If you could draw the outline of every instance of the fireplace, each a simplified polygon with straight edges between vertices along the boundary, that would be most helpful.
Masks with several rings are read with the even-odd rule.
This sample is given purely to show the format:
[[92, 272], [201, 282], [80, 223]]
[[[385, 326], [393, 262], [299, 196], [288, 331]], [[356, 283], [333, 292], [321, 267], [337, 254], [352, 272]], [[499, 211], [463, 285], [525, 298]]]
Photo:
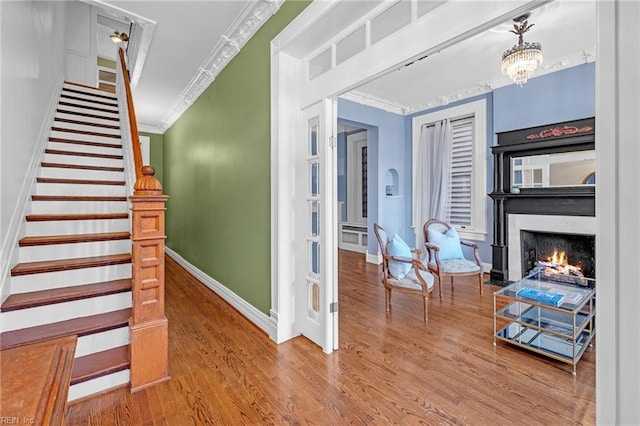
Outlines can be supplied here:
[[[588, 118], [573, 121], [498, 133], [498, 144], [491, 148], [494, 158], [494, 189], [490, 196], [493, 200], [493, 231], [491, 283], [501, 285], [521, 279], [530, 268], [528, 259], [525, 263], [521, 258], [521, 231], [544, 233], [548, 235], [576, 235], [589, 236], [581, 245], [593, 247], [595, 243], [595, 175], [582, 167], [589, 152], [595, 158], [595, 118]], [[545, 166], [538, 164], [541, 158], [563, 156], [570, 162], [563, 165], [552, 163]], [[591, 263], [586, 265], [590, 277], [595, 276], [595, 257], [593, 253], [580, 255], [582, 263], [588, 257]], [[563, 172], [571, 169], [579, 170], [580, 182], [567, 181]], [[555, 175], [551, 176], [553, 170], [557, 171]]]
[[595, 278], [595, 235], [575, 234], [563, 234], [524, 230], [520, 230], [520, 236], [522, 273], [523, 277], [536, 270], [543, 270], [553, 273], [580, 277]]

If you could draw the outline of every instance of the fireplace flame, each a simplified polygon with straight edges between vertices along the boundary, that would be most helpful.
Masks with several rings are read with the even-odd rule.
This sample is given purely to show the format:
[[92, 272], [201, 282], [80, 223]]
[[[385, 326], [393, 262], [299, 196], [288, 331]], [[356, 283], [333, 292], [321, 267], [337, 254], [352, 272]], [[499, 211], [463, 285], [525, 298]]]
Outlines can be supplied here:
[[555, 248], [554, 247], [554, 251], [551, 257], [548, 257], [547, 260], [552, 263], [562, 266], [566, 266], [568, 265], [568, 261], [566, 255], [567, 254], [563, 251], [557, 252], [559, 251]]
[[555, 247], [552, 256], [548, 257], [546, 262], [536, 262], [536, 266], [540, 267], [548, 274], [559, 274], [568, 275], [583, 276], [579, 266], [569, 265], [565, 251], [558, 251]]

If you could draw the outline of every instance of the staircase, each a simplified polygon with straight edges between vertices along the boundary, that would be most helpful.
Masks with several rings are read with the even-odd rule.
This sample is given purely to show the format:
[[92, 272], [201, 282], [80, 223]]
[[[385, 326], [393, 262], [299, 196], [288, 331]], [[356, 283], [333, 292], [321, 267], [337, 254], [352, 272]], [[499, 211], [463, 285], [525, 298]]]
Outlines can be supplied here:
[[26, 236], [19, 241], [19, 263], [12, 268], [10, 282], [11, 294], [0, 307], [0, 349], [6, 349], [66, 336], [78, 336], [68, 397], [70, 401], [130, 383], [129, 349], [130, 335], [128, 324], [132, 303], [132, 276], [129, 208], [124, 171], [117, 102], [113, 93], [68, 82], [64, 85], [38, 176], [33, 186], [30, 213], [26, 217]]

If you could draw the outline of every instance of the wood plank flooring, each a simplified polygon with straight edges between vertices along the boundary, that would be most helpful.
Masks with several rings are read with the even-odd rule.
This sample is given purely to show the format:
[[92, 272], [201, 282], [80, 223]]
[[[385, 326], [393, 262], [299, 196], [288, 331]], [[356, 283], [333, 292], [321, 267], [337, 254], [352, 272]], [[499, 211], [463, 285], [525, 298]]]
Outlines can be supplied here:
[[68, 425], [359, 424], [493, 425], [558, 425], [595, 423], [595, 347], [588, 348], [573, 377], [571, 366], [542, 357], [499, 342], [493, 347], [493, 293], [498, 287], [486, 286], [484, 295], [479, 296], [475, 279], [456, 279], [454, 292], [446, 281], [441, 301], [435, 291], [429, 302], [429, 324], [422, 323], [421, 298], [410, 294], [393, 293], [391, 315], [385, 315], [383, 290], [376, 266], [365, 262], [364, 255], [341, 250], [339, 257], [339, 280], [340, 349], [329, 356], [303, 336], [278, 345], [169, 258], [166, 263], [166, 313], [169, 320], [169, 366], [172, 380], [134, 394], [123, 388], [70, 406], [66, 418]]

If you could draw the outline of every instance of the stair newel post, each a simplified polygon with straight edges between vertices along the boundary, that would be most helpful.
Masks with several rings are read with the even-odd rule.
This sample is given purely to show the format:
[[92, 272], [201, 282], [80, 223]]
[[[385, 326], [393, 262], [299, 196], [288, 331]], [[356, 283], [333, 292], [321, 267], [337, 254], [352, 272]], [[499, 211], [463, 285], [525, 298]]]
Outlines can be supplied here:
[[168, 372], [168, 322], [164, 312], [164, 285], [165, 273], [164, 250], [165, 231], [164, 227], [165, 205], [168, 196], [162, 194], [162, 187], [159, 181], [153, 177], [155, 170], [150, 166], [143, 166], [142, 175], [134, 184], [134, 194], [129, 197], [132, 207], [132, 292], [133, 304], [130, 322], [131, 340], [130, 351], [131, 391], [134, 392], [170, 379]]

